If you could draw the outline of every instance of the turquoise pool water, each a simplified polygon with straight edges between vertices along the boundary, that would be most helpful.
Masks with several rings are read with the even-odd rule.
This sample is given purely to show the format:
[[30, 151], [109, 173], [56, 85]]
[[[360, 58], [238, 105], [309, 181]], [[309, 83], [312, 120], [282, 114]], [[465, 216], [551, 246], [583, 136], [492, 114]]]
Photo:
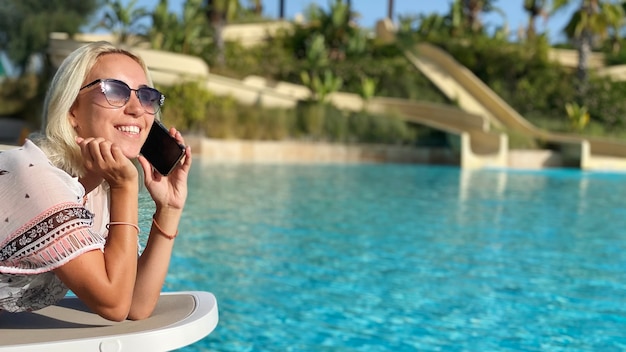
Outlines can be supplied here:
[[[165, 290], [208, 290], [217, 296], [221, 319], [214, 333], [183, 351], [625, 351], [626, 347], [626, 175], [560, 170], [533, 172], [509, 171], [463, 171], [454, 167], [394, 165], [211, 165], [196, 161], [192, 170], [190, 195]], [[148, 226], [150, 210], [145, 210], [142, 216]]]

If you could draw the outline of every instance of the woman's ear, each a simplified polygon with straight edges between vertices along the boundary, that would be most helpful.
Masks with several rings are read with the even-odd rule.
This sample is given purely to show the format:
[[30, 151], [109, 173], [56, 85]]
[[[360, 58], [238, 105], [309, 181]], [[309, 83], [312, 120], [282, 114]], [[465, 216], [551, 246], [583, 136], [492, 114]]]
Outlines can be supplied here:
[[68, 118], [73, 128], [76, 129], [78, 125], [78, 124], [75, 111], [77, 107], [77, 102], [75, 102], [71, 107], [68, 114]]

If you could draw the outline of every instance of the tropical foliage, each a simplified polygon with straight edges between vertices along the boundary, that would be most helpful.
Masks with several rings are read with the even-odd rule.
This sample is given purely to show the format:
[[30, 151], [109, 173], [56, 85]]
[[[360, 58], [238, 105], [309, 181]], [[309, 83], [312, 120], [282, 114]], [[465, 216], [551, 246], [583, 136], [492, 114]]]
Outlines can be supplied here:
[[[299, 130], [322, 136], [325, 114], [336, 115], [326, 107], [315, 107], [338, 89], [359, 94], [367, 100], [376, 95], [429, 101], [454, 105], [455, 101], [449, 101], [406, 61], [402, 53], [421, 41], [429, 41], [443, 48], [472, 71], [525, 117], [542, 127], [558, 130], [576, 130], [605, 133], [626, 128], [626, 107], [621, 101], [626, 91], [626, 84], [595, 76], [589, 67], [589, 56], [592, 51], [604, 51], [609, 63], [625, 63], [626, 57], [621, 36], [625, 23], [624, 1], [598, 0], [517, 0], [529, 17], [526, 28], [517, 32], [517, 40], [513, 41], [505, 20], [501, 28], [486, 28], [481, 18], [488, 13], [502, 13], [498, 6], [505, 0], [452, 0], [445, 14], [401, 15], [397, 20], [399, 45], [380, 43], [364, 29], [354, 25], [359, 14], [353, 11], [349, 1], [329, 0], [326, 9], [312, 3], [307, 9], [304, 22], [294, 23], [294, 30], [282, 33], [259, 46], [251, 48], [223, 40], [222, 33], [225, 26], [231, 23], [261, 20], [263, 2], [259, 0], [185, 0], [180, 11], [171, 12], [168, 0], [160, 0], [154, 9], [140, 8], [136, 0], [83, 0], [79, 2], [56, 0], [46, 2], [6, 0], [0, 3], [0, 43], [13, 61], [24, 67], [33, 56], [45, 52], [48, 31], [64, 31], [71, 34], [91, 23], [118, 35], [121, 41], [138, 40], [154, 48], [202, 57], [210, 65], [212, 72], [239, 78], [252, 74], [261, 75], [271, 80], [284, 80], [308, 86], [312, 92], [312, 101], [299, 107], [300, 114], [311, 117], [291, 120], [279, 135], [295, 136], [292, 126], [301, 126]], [[578, 49], [579, 61], [576, 71], [570, 71], [551, 62], [548, 55], [550, 47], [545, 34], [535, 29], [538, 18], [549, 21], [551, 15], [572, 7], [576, 9], [564, 30], [569, 41], [560, 45]], [[202, 116], [218, 113], [197, 108], [193, 114], [188, 108], [195, 105], [188, 101], [184, 111], [189, 129], [202, 129]], [[190, 87], [179, 87], [179, 91], [170, 92], [185, 97]], [[236, 120], [242, 123], [263, 120], [244, 113], [251, 118]], [[229, 103], [223, 105], [220, 113], [237, 108]], [[15, 89], [5, 89], [5, 96], [14, 96]], [[99, 18], [92, 17], [100, 9]]]
[[47, 1], [29, 0], [1, 0], [0, 5], [0, 48], [10, 60], [19, 76], [5, 79], [0, 86], [0, 114], [7, 115], [21, 114], [25, 120], [35, 127], [39, 127], [38, 117], [40, 113], [44, 94], [47, 87], [47, 80], [50, 75], [47, 52], [50, 32], [64, 32], [71, 35], [78, 32], [83, 25], [87, 24], [102, 4], [100, 0], [51, 0]]
[[145, 32], [147, 28], [146, 24], [141, 21], [149, 15], [149, 11], [144, 7], [137, 7], [137, 0], [130, 0], [125, 4], [119, 0], [105, 0], [105, 9], [104, 14], [100, 20], [96, 24], [92, 29], [104, 29], [113, 34], [117, 39], [118, 43], [137, 44], [133, 42], [129, 42], [130, 36], [135, 33], [140, 33]]
[[45, 1], [31, 0], [1, 0], [0, 5], [0, 47], [20, 70], [26, 68], [34, 56], [42, 55], [47, 51], [49, 34], [53, 32], [65, 32], [70, 34], [77, 33], [81, 27], [89, 22], [89, 20], [102, 5], [101, 0], [49, 0]]
[[538, 17], [542, 17], [546, 21], [548, 17], [548, 12], [546, 8], [548, 4], [548, 0], [524, 0], [523, 8], [528, 14], [528, 24], [526, 30], [526, 36], [528, 39], [532, 39], [536, 37], [536, 22]]
[[[625, 15], [624, 8], [622, 2], [614, 3], [609, 1], [593, 0], [576, 0], [580, 5], [577, 11], [575, 11], [564, 30], [577, 49], [579, 58], [577, 69], [577, 100], [582, 102], [588, 90], [588, 84], [589, 58], [596, 41], [607, 38], [607, 36], [612, 35], [614, 40], [618, 40], [619, 36], [619, 30], [624, 23]], [[553, 10], [557, 11], [572, 3], [572, 0], [554, 0]]]
[[207, 25], [206, 19], [203, 13], [203, 0], [188, 0], [184, 2], [180, 17], [168, 11], [168, 0], [161, 0], [152, 14], [152, 27], [150, 28], [146, 37], [150, 40], [151, 47], [158, 50], [171, 51], [189, 55], [202, 56], [211, 44], [210, 31]]

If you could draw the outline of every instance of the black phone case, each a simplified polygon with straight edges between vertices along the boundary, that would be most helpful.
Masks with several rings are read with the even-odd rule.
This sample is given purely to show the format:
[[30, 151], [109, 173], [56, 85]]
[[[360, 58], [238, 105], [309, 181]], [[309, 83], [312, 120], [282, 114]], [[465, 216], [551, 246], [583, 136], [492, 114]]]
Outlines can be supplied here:
[[185, 146], [178, 143], [169, 133], [166, 127], [159, 121], [155, 120], [149, 132], [149, 134], [144, 144], [141, 149], [141, 153], [159, 173], [165, 176], [169, 175], [169, 174], [185, 154]]

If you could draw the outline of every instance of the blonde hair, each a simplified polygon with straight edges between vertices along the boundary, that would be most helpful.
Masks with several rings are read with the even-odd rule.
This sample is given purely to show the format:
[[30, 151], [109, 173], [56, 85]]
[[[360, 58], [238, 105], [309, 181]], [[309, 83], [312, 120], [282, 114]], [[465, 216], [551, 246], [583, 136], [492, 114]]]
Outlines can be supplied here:
[[145, 62], [138, 56], [127, 50], [116, 46], [108, 42], [101, 41], [87, 44], [73, 51], [62, 63], [53, 78], [46, 95], [43, 111], [43, 118], [46, 123], [45, 134], [37, 143], [46, 154], [54, 165], [71, 175], [78, 177], [83, 176], [85, 172], [79, 148], [75, 140], [77, 134], [70, 121], [70, 110], [75, 102], [86, 77], [101, 56], [109, 54], [122, 54], [128, 56], [139, 64], [145, 73], [148, 82], [152, 87], [152, 82]]

